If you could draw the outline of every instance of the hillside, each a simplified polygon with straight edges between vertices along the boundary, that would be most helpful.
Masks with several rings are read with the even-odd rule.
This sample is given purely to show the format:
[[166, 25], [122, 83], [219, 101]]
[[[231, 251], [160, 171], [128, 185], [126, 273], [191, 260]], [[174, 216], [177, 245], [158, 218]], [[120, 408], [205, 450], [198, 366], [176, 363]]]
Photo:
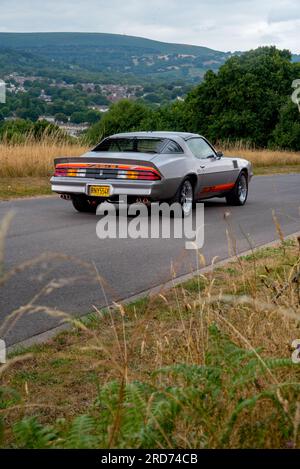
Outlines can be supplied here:
[[[29, 74], [34, 74], [38, 71], [40, 76], [66, 78], [92, 81], [96, 80], [120, 83], [141, 82], [146, 75], [148, 80], [183, 80], [187, 83], [197, 83], [208, 69], [216, 70], [233, 54], [242, 54], [242, 52], [223, 52], [199, 46], [161, 42], [144, 38], [116, 34], [98, 33], [0, 33], [0, 59], [2, 76], [14, 72]], [[293, 61], [300, 62], [300, 55], [293, 55]]]
[[122, 35], [99, 33], [0, 33], [0, 56], [5, 53], [5, 60], [0, 61], [6, 72], [16, 71], [16, 68], [21, 71], [27, 70], [31, 67], [36, 69], [38, 63], [44, 68], [66, 68], [73, 71], [80, 69], [91, 72], [109, 73], [113, 72], [140, 77], [150, 74], [154, 77], [184, 78], [190, 81], [198, 81], [208, 69], [218, 69], [231, 54], [213, 50], [205, 47], [166, 43], [142, 38]]

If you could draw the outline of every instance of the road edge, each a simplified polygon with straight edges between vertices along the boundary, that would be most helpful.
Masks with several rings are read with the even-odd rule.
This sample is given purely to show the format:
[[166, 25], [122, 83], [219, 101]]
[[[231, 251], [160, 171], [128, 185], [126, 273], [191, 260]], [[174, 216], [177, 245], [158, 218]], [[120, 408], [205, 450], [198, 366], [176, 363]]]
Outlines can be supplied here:
[[[238, 258], [252, 254], [258, 250], [278, 245], [282, 242], [279, 238], [270, 242], [255, 247], [214, 263], [208, 266], [203, 267], [187, 274], [180, 275], [180, 276], [166, 282], [145, 290], [126, 298], [118, 300], [118, 303], [125, 304], [129, 304], [146, 297], [156, 295], [194, 278], [198, 275], [211, 272], [215, 269], [223, 266], [238, 259]], [[35, 335], [29, 338], [12, 345], [7, 348], [7, 353], [14, 353], [18, 351], [18, 349], [25, 349], [31, 346], [45, 343], [62, 332], [72, 329], [73, 325], [69, 323], [64, 323], [60, 325], [41, 333]], [[300, 231], [284, 236], [284, 241], [296, 237], [300, 237]], [[86, 314], [75, 317], [78, 319], [83, 319], [88, 318], [91, 313]], [[109, 308], [114, 308], [115, 304], [110, 304], [107, 308], [107, 305], [99, 310], [103, 311]]]

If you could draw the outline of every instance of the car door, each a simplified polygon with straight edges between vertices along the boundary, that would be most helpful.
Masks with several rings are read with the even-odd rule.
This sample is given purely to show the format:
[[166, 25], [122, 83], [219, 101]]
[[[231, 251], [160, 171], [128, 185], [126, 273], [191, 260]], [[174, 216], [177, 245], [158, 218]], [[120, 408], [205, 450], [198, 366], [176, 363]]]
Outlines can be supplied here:
[[189, 139], [188, 139], [186, 143], [196, 159], [198, 179], [196, 198], [203, 198], [216, 196], [232, 188], [235, 182], [235, 178], [232, 160], [228, 158], [219, 156], [211, 145], [204, 138], [198, 137], [194, 137]]

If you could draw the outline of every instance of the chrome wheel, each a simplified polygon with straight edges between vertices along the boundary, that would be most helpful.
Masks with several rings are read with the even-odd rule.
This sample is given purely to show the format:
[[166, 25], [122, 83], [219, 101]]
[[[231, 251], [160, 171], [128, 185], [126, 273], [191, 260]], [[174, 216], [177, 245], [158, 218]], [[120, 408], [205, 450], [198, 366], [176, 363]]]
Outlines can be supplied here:
[[192, 212], [193, 204], [193, 188], [191, 183], [189, 180], [185, 180], [181, 188], [180, 197], [180, 204], [181, 204], [184, 215], [188, 215]]
[[246, 201], [248, 193], [248, 186], [246, 176], [243, 174], [241, 174], [238, 184], [238, 197], [241, 204], [244, 204], [245, 200]]

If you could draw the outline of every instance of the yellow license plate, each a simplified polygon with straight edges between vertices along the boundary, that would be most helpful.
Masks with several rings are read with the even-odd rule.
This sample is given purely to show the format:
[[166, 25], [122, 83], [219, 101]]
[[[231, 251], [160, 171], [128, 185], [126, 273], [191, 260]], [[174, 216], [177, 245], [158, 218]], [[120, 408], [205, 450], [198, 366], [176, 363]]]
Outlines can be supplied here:
[[106, 197], [110, 196], [110, 186], [89, 186], [89, 195], [91, 196], [102, 197]]

